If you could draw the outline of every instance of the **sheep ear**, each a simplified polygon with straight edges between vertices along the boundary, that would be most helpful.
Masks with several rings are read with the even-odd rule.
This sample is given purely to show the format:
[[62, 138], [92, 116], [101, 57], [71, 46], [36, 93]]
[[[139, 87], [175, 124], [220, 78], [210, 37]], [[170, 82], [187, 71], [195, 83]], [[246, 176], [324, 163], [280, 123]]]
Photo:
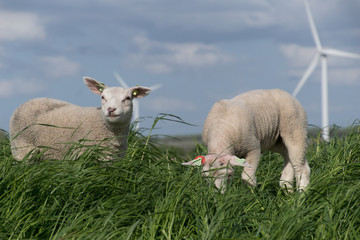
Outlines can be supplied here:
[[205, 164], [206, 158], [209, 158], [208, 154], [207, 156], [200, 156], [202, 155], [198, 156], [194, 159], [188, 162], [182, 163], [182, 165], [198, 166], [200, 166], [204, 164]]
[[151, 89], [146, 87], [140, 86], [136, 86], [131, 88], [130, 87], [131, 95], [133, 98], [141, 98], [147, 96], [151, 91]]
[[191, 160], [191, 161], [183, 163], [181, 163], [181, 165], [192, 166], [201, 166], [201, 161], [199, 161]]
[[233, 166], [251, 167], [251, 165], [247, 163], [246, 164], [246, 159], [244, 158], [239, 158], [235, 156], [234, 156], [229, 160], [229, 164]]
[[181, 164], [181, 165], [194, 166], [201, 166], [202, 164], [202, 163], [201, 159], [197, 158], [195, 159], [194, 159], [188, 162], [182, 163]]
[[89, 77], [83, 77], [83, 79], [88, 88], [94, 93], [98, 95], [101, 95], [103, 91], [107, 86], [105, 84], [94, 79]]

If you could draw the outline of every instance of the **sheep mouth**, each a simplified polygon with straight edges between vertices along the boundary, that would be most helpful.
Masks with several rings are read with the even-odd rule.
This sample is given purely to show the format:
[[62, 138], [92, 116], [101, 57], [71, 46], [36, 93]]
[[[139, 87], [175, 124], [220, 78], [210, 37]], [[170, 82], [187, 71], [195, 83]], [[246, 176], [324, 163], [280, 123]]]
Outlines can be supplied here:
[[111, 119], [119, 118], [121, 116], [119, 115], [108, 115], [107, 117]]

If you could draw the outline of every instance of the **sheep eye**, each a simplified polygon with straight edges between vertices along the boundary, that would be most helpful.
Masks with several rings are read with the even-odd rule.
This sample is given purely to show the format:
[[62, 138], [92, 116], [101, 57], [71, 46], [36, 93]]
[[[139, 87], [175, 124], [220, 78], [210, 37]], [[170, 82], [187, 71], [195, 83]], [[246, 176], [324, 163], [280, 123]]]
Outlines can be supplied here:
[[105, 101], [106, 101], [105, 97], [103, 96], [101, 96], [101, 99]]
[[127, 101], [131, 101], [131, 97], [129, 96], [127, 97], [121, 102], [125, 103]]

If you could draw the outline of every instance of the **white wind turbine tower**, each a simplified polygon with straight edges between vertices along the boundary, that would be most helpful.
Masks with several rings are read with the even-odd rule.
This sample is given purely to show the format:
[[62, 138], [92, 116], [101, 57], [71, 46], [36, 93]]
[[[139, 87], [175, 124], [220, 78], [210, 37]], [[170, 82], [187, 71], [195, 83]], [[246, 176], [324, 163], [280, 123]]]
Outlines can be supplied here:
[[[138, 99], [133, 99], [133, 111], [134, 113], [133, 117], [134, 121], [138, 121], [137, 122], [135, 126], [135, 129], [138, 130], [140, 126], [139, 121], [140, 120], [139, 117], [140, 116], [139, 105]], [[123, 88], [129, 88], [129, 87], [125, 81], [120, 76], [116, 71], [114, 71], [114, 75], [117, 80]], [[152, 86], [149, 88], [153, 91], [158, 89], [163, 85], [161, 84], [157, 84]]]
[[305, 0], [305, 5], [308, 19], [311, 30], [315, 43], [317, 52], [315, 56], [296, 87], [292, 95], [296, 96], [306, 81], [313, 72], [320, 59], [321, 62], [321, 81], [322, 115], [322, 136], [325, 141], [329, 141], [329, 131], [330, 133], [329, 124], [328, 101], [328, 90], [327, 57], [329, 56], [333, 56], [351, 58], [356, 58], [360, 59], [360, 55], [339, 50], [326, 48], [322, 47], [316, 27], [311, 13], [309, 5], [307, 0]]

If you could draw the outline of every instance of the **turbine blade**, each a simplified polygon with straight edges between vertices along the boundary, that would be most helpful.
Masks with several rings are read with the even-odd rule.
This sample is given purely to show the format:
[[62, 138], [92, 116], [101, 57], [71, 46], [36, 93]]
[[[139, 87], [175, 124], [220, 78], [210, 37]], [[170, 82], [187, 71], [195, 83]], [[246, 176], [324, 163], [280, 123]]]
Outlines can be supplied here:
[[308, 19], [311, 30], [316, 46], [317, 49], [319, 50], [323, 49], [322, 48], [319, 37], [314, 21], [311, 13], [309, 5], [307, 0], [305, 0], [305, 5]]
[[295, 97], [301, 89], [307, 80], [308, 78], [313, 72], [319, 60], [319, 56], [318, 52], [315, 56], [307, 69], [296, 87], [292, 94]]
[[154, 91], [162, 87], [162, 84], [157, 84], [152, 86], [149, 88], [153, 91]]
[[117, 80], [123, 88], [129, 88], [129, 87], [126, 83], [120, 76], [116, 71], [114, 71], [114, 75]]
[[353, 58], [360, 59], [360, 54], [357, 54], [344, 51], [335, 49], [323, 49], [322, 52], [323, 53], [327, 55], [342, 57]]

